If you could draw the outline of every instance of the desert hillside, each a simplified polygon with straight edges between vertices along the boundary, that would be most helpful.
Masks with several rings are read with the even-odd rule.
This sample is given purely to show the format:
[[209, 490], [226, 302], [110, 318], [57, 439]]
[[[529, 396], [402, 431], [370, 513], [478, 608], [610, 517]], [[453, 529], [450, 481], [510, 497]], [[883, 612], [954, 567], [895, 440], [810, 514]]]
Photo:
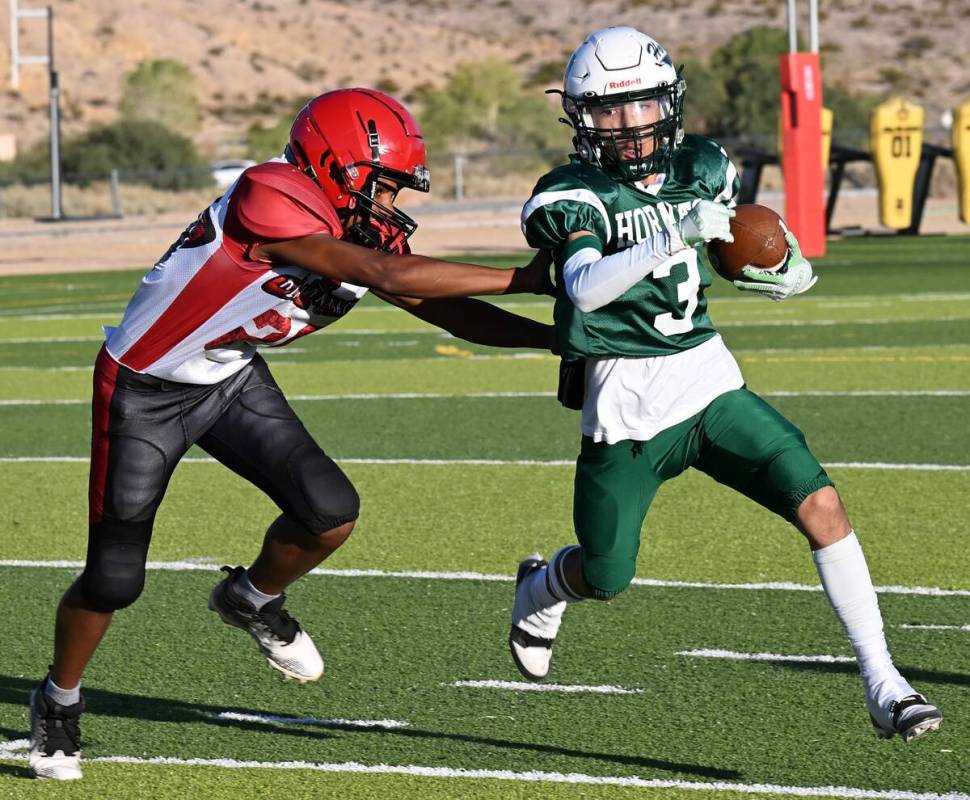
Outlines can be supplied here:
[[[655, 0], [540, 0], [536, 2], [427, 0], [336, 2], [332, 0], [179, 0], [54, 0], [56, 55], [62, 83], [63, 132], [70, 134], [115, 116], [124, 74], [145, 58], [173, 58], [186, 64], [195, 76], [204, 113], [197, 141], [209, 157], [237, 155], [245, 130], [255, 121], [271, 122], [299, 99], [339, 85], [385, 85], [403, 95], [420, 84], [440, 85], [458, 63], [485, 57], [507, 58], [526, 77], [551, 74], [587, 31], [610, 24], [633, 24], [653, 34], [678, 58], [700, 58], [734, 34], [756, 24], [785, 25], [784, 0], [685, 0], [675, 6]], [[928, 126], [937, 125], [942, 110], [970, 99], [970, 58], [965, 37], [970, 25], [970, 0], [914, 0], [908, 1], [822, 0], [821, 38], [825, 80], [868, 92], [898, 91], [926, 105]], [[0, 133], [14, 133], [21, 148], [46, 135], [47, 81], [44, 67], [22, 67], [19, 91], [10, 89], [7, 12], [0, 18]], [[42, 21], [21, 20], [21, 45], [23, 53], [41, 53], [46, 48]], [[20, 0], [23, 7], [42, 3]]]

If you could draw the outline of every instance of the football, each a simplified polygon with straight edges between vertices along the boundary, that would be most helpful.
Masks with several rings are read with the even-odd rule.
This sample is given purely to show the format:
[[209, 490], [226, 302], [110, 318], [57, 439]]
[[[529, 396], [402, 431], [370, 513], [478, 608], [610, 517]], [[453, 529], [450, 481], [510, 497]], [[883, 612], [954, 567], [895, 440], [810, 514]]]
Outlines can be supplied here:
[[776, 269], [782, 267], [788, 256], [788, 246], [785, 236], [786, 228], [782, 219], [776, 212], [764, 206], [756, 204], [742, 204], [735, 208], [736, 215], [731, 219], [730, 226], [734, 241], [730, 242], [715, 239], [709, 243], [708, 254], [712, 265], [716, 272], [724, 278], [732, 281], [743, 277], [740, 269], [749, 265], [767, 269]]

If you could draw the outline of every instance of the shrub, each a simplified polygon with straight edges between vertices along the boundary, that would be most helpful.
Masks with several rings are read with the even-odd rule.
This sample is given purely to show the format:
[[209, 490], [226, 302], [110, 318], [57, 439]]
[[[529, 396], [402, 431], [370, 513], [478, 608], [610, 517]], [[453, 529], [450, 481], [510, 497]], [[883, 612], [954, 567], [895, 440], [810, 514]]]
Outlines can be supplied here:
[[490, 148], [517, 149], [523, 148], [543, 150], [568, 146], [569, 138], [564, 127], [555, 124], [558, 117], [558, 103], [535, 89], [526, 91], [519, 76], [509, 64], [494, 59], [462, 64], [442, 89], [427, 89], [415, 95], [420, 108], [419, 119], [431, 153], [438, 153], [455, 150], [467, 152]]
[[788, 51], [787, 33], [781, 29], [759, 26], [736, 35], [714, 53], [711, 62], [711, 69], [723, 82], [726, 99], [720, 119], [711, 126], [710, 133], [753, 139], [775, 136], [778, 123], [779, 97], [778, 56]]
[[[175, 190], [210, 187], [213, 182], [208, 166], [199, 156], [191, 140], [160, 125], [145, 121], [122, 120], [114, 124], [94, 127], [79, 137], [65, 141], [62, 146], [62, 174], [69, 179], [76, 179], [82, 186], [109, 175], [112, 169], [117, 169], [125, 182], [146, 184], [159, 189]], [[45, 140], [29, 149], [0, 172], [0, 178], [8, 180], [32, 181], [45, 179], [49, 174], [49, 145]]]
[[145, 121], [162, 125], [183, 135], [190, 136], [198, 130], [200, 119], [199, 106], [193, 76], [184, 64], [170, 59], [148, 59], [139, 63], [135, 70], [126, 75], [120, 110], [123, 119], [133, 121]]

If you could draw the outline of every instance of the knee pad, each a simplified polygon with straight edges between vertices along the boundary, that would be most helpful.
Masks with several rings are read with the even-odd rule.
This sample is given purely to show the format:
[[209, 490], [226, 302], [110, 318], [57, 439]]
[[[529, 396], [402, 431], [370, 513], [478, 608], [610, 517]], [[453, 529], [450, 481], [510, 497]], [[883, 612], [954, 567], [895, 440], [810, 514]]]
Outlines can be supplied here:
[[635, 576], [636, 564], [634, 559], [618, 557], [598, 556], [587, 556], [584, 552], [583, 571], [587, 584], [593, 593], [594, 599], [607, 600], [611, 599], [627, 588]]
[[80, 593], [93, 609], [104, 612], [113, 612], [131, 605], [140, 595], [144, 586], [147, 555], [151, 532], [151, 523], [133, 523], [101, 522], [91, 526], [86, 565], [80, 580]]
[[288, 515], [297, 519], [309, 530], [315, 533], [322, 533], [357, 519], [360, 508], [360, 498], [352, 483], [334, 462], [315, 444], [307, 443], [294, 448], [286, 462], [291, 481], [298, 494], [290, 508], [284, 509]]

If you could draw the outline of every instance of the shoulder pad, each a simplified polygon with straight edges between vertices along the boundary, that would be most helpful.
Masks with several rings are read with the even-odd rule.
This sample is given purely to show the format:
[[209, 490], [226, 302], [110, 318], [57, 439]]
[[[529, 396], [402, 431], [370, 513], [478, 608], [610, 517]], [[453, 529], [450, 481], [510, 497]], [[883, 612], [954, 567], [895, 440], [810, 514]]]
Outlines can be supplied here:
[[228, 214], [242, 225], [243, 229], [260, 239], [284, 239], [297, 238], [315, 233], [326, 233], [338, 237], [342, 235], [342, 227], [335, 209], [319, 187], [308, 177], [291, 165], [279, 162], [268, 162], [247, 169], [241, 176], [232, 192]]
[[714, 140], [704, 136], [689, 133], [675, 152], [671, 165], [671, 178], [680, 185], [689, 186], [703, 199], [732, 204], [740, 184], [737, 170], [724, 148]]
[[558, 249], [567, 240], [570, 233], [581, 230], [591, 230], [606, 244], [613, 237], [608, 208], [618, 192], [617, 184], [599, 170], [578, 160], [550, 171], [538, 181], [529, 200], [523, 207], [521, 217], [522, 230], [531, 247]]

